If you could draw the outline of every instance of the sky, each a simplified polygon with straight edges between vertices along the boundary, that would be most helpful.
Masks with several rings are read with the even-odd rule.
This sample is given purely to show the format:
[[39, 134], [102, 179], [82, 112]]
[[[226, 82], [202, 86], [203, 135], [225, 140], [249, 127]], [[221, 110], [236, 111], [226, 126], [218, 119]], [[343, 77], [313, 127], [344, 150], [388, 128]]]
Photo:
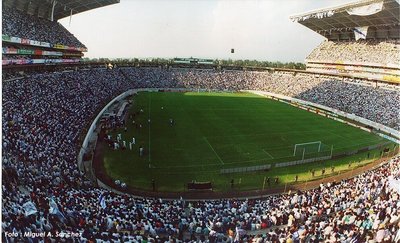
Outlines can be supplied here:
[[[58, 21], [87, 46], [88, 50], [85, 57], [96, 58], [102, 57], [113, 58], [139, 58], [160, 57], [164, 58], [183, 57], [191, 57], [219, 59], [255, 59], [261, 61], [303, 62], [306, 56], [323, 41], [323, 37], [300, 24], [290, 20], [289, 16], [317, 9], [339, 5], [349, 2], [348, 0], [184, 0], [121, 0], [120, 3], [73, 15], [71, 20], [67, 17]], [[231, 48], [235, 48], [235, 54], [230, 52]]]

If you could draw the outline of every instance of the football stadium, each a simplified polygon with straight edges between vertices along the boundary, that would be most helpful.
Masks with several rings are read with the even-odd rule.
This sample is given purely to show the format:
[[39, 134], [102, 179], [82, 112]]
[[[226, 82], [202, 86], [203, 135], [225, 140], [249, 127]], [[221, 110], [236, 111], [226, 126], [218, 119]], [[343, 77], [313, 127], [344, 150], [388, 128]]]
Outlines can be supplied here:
[[[86, 12], [123, 4], [118, 0], [2, 0], [2, 242], [400, 242], [400, 101], [400, 4], [398, 0], [362, 0], [291, 15], [289, 19], [295, 27], [321, 36], [324, 40], [309, 53], [303, 63], [295, 64], [189, 57], [138, 59], [89, 59], [84, 56], [91, 50], [58, 21]], [[226, 47], [232, 55], [239, 50]]]

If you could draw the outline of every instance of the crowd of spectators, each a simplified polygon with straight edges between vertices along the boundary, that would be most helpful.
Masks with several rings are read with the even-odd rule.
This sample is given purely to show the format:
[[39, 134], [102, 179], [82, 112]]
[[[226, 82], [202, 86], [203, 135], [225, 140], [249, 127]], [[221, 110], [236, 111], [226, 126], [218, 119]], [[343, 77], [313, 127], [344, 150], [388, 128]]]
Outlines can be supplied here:
[[356, 80], [349, 79], [343, 80], [338, 79], [331, 76], [325, 76], [313, 74], [300, 74], [294, 75], [290, 73], [276, 73], [263, 78], [258, 87], [258, 89], [272, 92], [289, 96], [323, 105], [356, 115], [385, 125], [400, 130], [400, 107], [397, 101], [400, 99], [400, 94], [399, 90], [388, 89], [384, 87], [378, 88], [368, 85], [359, 85]]
[[398, 40], [360, 40], [358, 41], [325, 41], [312, 51], [306, 59], [310, 61], [338, 62], [338, 61], [345, 62], [378, 63], [385, 66], [388, 64], [396, 64], [400, 63], [400, 44]]
[[[188, 202], [182, 199], [169, 201], [153, 198], [140, 199], [125, 195], [121, 195], [93, 186], [77, 167], [77, 153], [80, 149], [79, 138], [83, 130], [88, 127], [95, 114], [113, 97], [131, 88], [179, 88], [227, 90], [256, 89], [269, 91], [309, 100], [345, 110], [350, 109], [359, 115], [371, 117], [384, 124], [395, 121], [391, 114], [399, 110], [398, 96], [400, 91], [374, 88], [356, 83], [340, 81], [324, 76], [278, 72], [273, 73], [182, 69], [136, 68], [116, 68], [111, 70], [97, 69], [52, 73], [36, 74], [3, 83], [3, 136], [2, 233], [3, 241], [17, 242], [28, 239], [22, 235], [27, 232], [53, 234], [46, 239], [57, 243], [63, 239], [55, 236], [58, 231], [84, 243], [95, 239], [99, 242], [182, 241], [186, 239], [214, 242], [232, 242], [239, 237], [241, 241], [254, 242], [393, 242], [400, 240], [399, 222], [400, 204], [398, 191], [389, 185], [392, 180], [399, 180], [399, 156], [379, 168], [356, 177], [333, 184], [322, 185], [315, 190], [270, 196], [261, 200], [225, 200]], [[261, 234], [252, 234], [257, 230], [262, 230]], [[16, 237], [9, 237], [13, 232]]]
[[35, 55], [24, 55], [12, 54], [8, 54], [6, 55], [2, 55], [2, 59], [5, 60], [13, 60], [30, 59], [59, 59], [59, 56]]
[[21, 59], [31, 59], [29, 55], [23, 55], [12, 54], [8, 55], [2, 55], [2, 59], [5, 60]]
[[400, 106], [398, 102], [400, 98], [400, 90], [393, 89], [389, 89], [385, 87], [377, 88], [371, 85], [360, 85], [359, 81], [351, 79], [345, 79], [349, 82], [345, 82], [331, 76], [325, 76], [317, 74], [285, 72], [255, 72], [200, 70], [184, 69], [133, 68], [121, 68], [126, 77], [136, 82], [138, 87], [159, 87], [164, 88], [169, 87], [203, 89], [234, 90], [251, 89], [267, 91], [301, 99], [341, 110], [388, 126], [396, 129], [400, 129]]
[[16, 37], [28, 39], [36, 41], [46, 42], [52, 44], [62, 44], [67, 46], [76, 47], [85, 47], [78, 39], [59, 23], [55, 21], [51, 21], [47, 19], [34, 16], [24, 13], [14, 8], [3, 7], [2, 14], [2, 34]]

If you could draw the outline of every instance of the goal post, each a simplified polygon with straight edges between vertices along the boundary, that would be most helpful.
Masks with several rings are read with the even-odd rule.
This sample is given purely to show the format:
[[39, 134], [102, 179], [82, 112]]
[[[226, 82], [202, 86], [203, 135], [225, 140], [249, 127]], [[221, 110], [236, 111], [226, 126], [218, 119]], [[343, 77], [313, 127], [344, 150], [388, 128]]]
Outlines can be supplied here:
[[300, 149], [303, 148], [302, 152], [303, 154], [303, 158], [304, 156], [305, 150], [308, 146], [312, 145], [311, 146], [315, 144], [315, 146], [319, 146], [318, 147], [317, 151], [319, 152], [321, 151], [322, 143], [321, 141], [313, 141], [315, 142], [311, 142], [295, 144], [294, 150], [293, 152], [293, 156], [296, 156], [296, 152]]

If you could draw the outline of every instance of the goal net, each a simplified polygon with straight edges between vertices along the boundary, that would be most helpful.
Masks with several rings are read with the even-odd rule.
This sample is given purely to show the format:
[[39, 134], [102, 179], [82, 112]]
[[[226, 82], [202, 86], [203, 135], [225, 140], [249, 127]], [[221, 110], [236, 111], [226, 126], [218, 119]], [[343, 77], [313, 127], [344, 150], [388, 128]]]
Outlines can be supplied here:
[[293, 156], [301, 156], [303, 159], [305, 155], [310, 154], [315, 154], [317, 155], [320, 151], [321, 153], [322, 146], [322, 142], [320, 141], [313, 141], [315, 142], [311, 142], [295, 144], [294, 147]]

